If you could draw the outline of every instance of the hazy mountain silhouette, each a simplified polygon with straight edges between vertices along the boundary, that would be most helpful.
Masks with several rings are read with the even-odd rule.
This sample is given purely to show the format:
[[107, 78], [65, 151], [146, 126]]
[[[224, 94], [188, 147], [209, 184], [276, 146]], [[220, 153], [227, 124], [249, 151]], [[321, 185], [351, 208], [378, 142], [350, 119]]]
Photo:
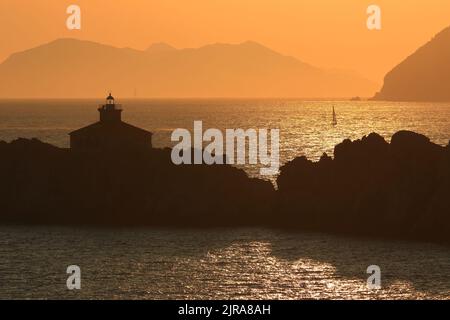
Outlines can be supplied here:
[[420, 48], [413, 54], [407, 58], [388, 73], [385, 78], [383, 87], [380, 92], [376, 94], [374, 99], [381, 100], [406, 101], [450, 101], [450, 27], [447, 27], [426, 44]]
[[60, 39], [23, 52], [13, 54], [0, 65], [0, 97], [92, 97], [104, 94], [105, 88], [112, 90], [120, 96], [132, 96], [136, 89], [140, 97], [329, 97], [372, 96], [376, 89], [375, 84], [358, 76], [340, 71], [325, 71], [302, 62], [292, 57], [285, 56], [254, 42], [247, 42], [235, 45], [217, 43], [198, 48], [186, 49], [176, 49], [164, 43], [152, 45], [149, 49], [142, 51], [126, 48], [117, 48], [92, 42], [72, 39]]
[[158, 52], [164, 52], [177, 50], [177, 49], [170, 45], [166, 43], [162, 42], [158, 43], [155, 43], [149, 46], [146, 51], [149, 52], [153, 53]]

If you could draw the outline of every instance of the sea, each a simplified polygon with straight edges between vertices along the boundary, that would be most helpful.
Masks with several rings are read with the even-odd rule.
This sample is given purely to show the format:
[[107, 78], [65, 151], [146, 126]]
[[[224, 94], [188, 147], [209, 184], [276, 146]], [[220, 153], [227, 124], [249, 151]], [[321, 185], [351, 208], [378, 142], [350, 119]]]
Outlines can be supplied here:
[[[353, 238], [317, 233], [292, 233], [266, 229], [222, 229], [194, 230], [141, 228], [135, 229], [106, 229], [57, 227], [0, 226], [0, 299], [450, 299], [450, 248], [436, 243], [423, 243], [389, 240]], [[388, 141], [398, 130], [410, 130], [426, 135], [432, 142], [445, 146], [450, 141], [450, 104], [436, 103], [349, 101], [310, 101], [291, 99], [122, 99], [123, 120], [153, 132], [153, 146], [157, 148], [174, 146], [170, 138], [172, 131], [178, 128], [193, 130], [194, 121], [203, 120], [203, 129], [280, 129], [280, 159], [283, 164], [301, 155], [315, 161], [325, 152], [332, 157], [334, 146], [346, 138], [357, 139], [376, 131]], [[98, 120], [98, 106], [103, 100], [86, 99], [82, 100], [0, 100], [0, 140], [10, 141], [19, 137], [34, 138], [62, 147], [69, 147], [68, 133]], [[77, 265], [81, 271], [81, 290], [68, 290], [67, 285], [67, 267]], [[375, 289], [367, 283], [369, 266], [379, 266], [381, 286]], [[250, 176], [269, 179], [259, 175], [258, 166], [244, 164], [241, 168]], [[331, 125], [333, 106], [336, 112], [338, 125]]]

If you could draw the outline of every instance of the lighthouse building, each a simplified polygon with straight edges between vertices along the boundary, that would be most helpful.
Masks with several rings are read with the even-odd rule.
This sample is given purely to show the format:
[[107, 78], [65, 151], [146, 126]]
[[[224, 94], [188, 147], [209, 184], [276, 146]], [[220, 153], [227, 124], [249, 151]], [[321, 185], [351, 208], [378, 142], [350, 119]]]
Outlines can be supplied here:
[[77, 151], [93, 151], [97, 150], [106, 151], [121, 151], [143, 149], [141, 150], [152, 148], [152, 133], [124, 122], [121, 120], [122, 110], [121, 106], [115, 103], [115, 100], [111, 94], [106, 98], [106, 103], [97, 108], [100, 114], [100, 121], [69, 133], [70, 137], [70, 149]]

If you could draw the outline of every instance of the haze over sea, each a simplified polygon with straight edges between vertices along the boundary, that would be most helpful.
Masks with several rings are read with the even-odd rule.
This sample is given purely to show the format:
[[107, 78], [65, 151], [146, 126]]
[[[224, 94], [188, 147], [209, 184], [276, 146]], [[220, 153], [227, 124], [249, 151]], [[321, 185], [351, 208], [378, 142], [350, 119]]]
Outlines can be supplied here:
[[[264, 229], [161, 230], [157, 229], [112, 230], [108, 229], [41, 227], [0, 226], [0, 298], [79, 298], [206, 299], [213, 298], [238, 299], [361, 298], [427, 299], [439, 298], [450, 299], [450, 248], [436, 244], [360, 239], [308, 233], [293, 234]], [[118, 99], [124, 109], [123, 120], [154, 132], [153, 146], [158, 147], [171, 146], [170, 137], [171, 131], [176, 128], [192, 129], [194, 120], [202, 120], [205, 128], [231, 129], [236, 128], [280, 128], [280, 153], [282, 164], [302, 154], [315, 161], [325, 152], [332, 156], [333, 147], [346, 138], [356, 139], [375, 131], [388, 139], [398, 130], [411, 130], [428, 136], [435, 143], [446, 145], [450, 138], [450, 104], [426, 103], [272, 100], [195, 100], [136, 100]], [[12, 140], [18, 137], [37, 138], [61, 147], [68, 147], [68, 133], [98, 120], [97, 106], [103, 99], [93, 100], [0, 100], [0, 140]], [[72, 264], [80, 265], [82, 272], [82, 290], [69, 292], [66, 287], [66, 267]], [[375, 264], [381, 267], [382, 290], [370, 290], [366, 288], [367, 266]], [[332, 127], [331, 121], [333, 105], [337, 114], [338, 126]], [[247, 173], [255, 176], [260, 172], [254, 167], [246, 167]]]

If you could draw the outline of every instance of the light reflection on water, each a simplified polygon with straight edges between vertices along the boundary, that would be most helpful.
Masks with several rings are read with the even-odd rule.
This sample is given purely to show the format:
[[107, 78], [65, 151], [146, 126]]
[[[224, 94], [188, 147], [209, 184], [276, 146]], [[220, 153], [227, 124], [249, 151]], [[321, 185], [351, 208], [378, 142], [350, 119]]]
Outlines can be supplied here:
[[[298, 156], [305, 155], [311, 159], [316, 160], [325, 152], [332, 156], [334, 146], [346, 138], [357, 139], [374, 131], [388, 139], [398, 130], [412, 130], [426, 135], [435, 143], [446, 145], [450, 139], [450, 103], [376, 102], [273, 100], [227, 100], [190, 99], [189, 100], [122, 100], [124, 120], [148, 130], [154, 132], [154, 147], [174, 146], [169, 137], [174, 128], [186, 128], [192, 130], [194, 120], [202, 120], [204, 130], [211, 128], [226, 129], [271, 128], [280, 129], [280, 161], [284, 163]], [[0, 139], [11, 140], [20, 137], [37, 137], [42, 140], [66, 148], [69, 142], [67, 133], [98, 120], [97, 106], [102, 100], [92, 100], [0, 100]], [[250, 166], [244, 167], [251, 176], [259, 175], [259, 166]], [[331, 124], [332, 106], [336, 109], [338, 124], [335, 128]]]
[[[254, 299], [351, 298], [371, 299], [380, 298], [410, 299], [425, 298], [450, 298], [450, 252], [447, 248], [429, 244], [356, 240], [313, 234], [289, 234], [257, 229], [249, 230], [182, 231], [132, 230], [115, 231], [89, 229], [19, 228], [0, 227], [0, 298], [116, 298], [171, 299], [248, 298]], [[316, 160], [324, 152], [332, 154], [333, 146], [346, 138], [357, 139], [373, 131], [380, 133], [387, 139], [398, 130], [407, 129], [425, 134], [434, 142], [444, 145], [450, 140], [450, 104], [275, 100], [137, 100], [121, 101], [124, 106], [124, 120], [154, 132], [154, 147], [170, 146], [170, 133], [173, 128], [192, 128], [193, 120], [204, 120], [204, 128], [280, 128], [282, 163], [302, 154]], [[35, 137], [62, 147], [68, 147], [67, 133], [97, 120], [97, 100], [41, 101], [0, 100], [0, 139], [11, 140], [20, 137]], [[78, 264], [82, 269], [82, 291], [70, 293], [65, 286], [67, 265]], [[372, 264], [380, 265], [382, 273], [382, 290], [372, 292], [366, 288], [366, 268]], [[337, 113], [338, 127], [331, 127], [331, 109], [334, 104]], [[244, 168], [252, 175], [257, 175], [257, 168], [251, 166]]]
[[[31, 227], [0, 227], [0, 298], [63, 298], [162, 299], [398, 299], [450, 299], [450, 252], [447, 248], [432, 244], [359, 240], [316, 234], [293, 234], [260, 229], [214, 230], [205, 231], [195, 230], [109, 230]], [[75, 292], [66, 290], [66, 267], [72, 264], [78, 264], [82, 270], [82, 290]], [[373, 264], [380, 265], [382, 278], [382, 290], [369, 290], [366, 286], [366, 268]]]

